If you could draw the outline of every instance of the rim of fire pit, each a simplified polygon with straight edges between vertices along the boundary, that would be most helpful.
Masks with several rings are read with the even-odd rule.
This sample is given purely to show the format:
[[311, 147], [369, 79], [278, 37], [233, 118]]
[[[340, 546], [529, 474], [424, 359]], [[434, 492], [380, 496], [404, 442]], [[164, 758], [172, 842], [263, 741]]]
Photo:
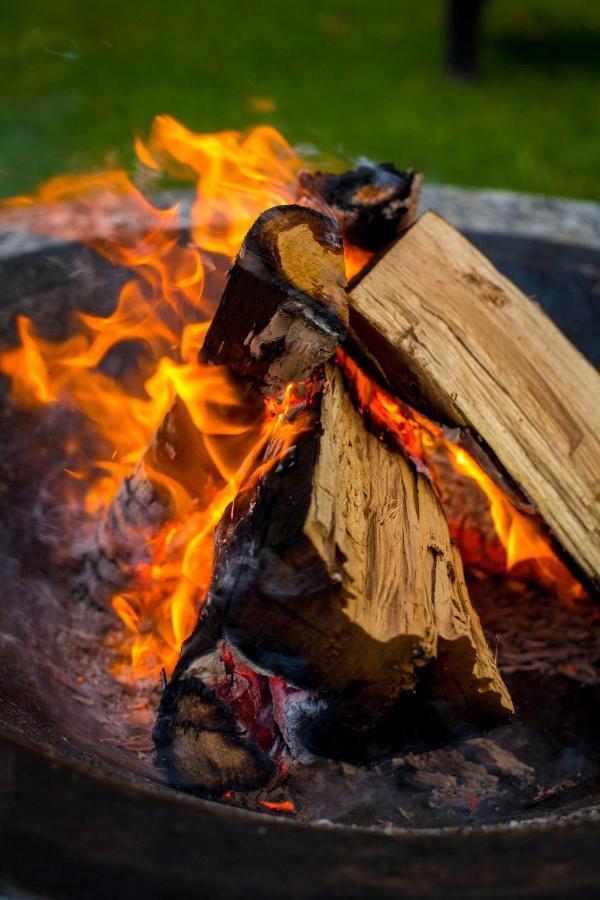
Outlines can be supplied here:
[[[501, 233], [583, 247], [600, 249], [600, 203], [501, 190], [468, 188], [445, 185], [425, 185], [421, 191], [419, 215], [430, 209], [435, 210], [458, 229], [483, 234], [496, 234]], [[0, 227], [0, 260], [36, 251], [48, 246], [58, 246], [68, 242], [62, 238], [18, 232]], [[176, 203], [180, 203], [180, 224], [185, 227], [190, 224], [194, 191], [166, 191], [153, 195], [152, 200], [162, 208]]]
[[[0, 766], [14, 777], [13, 804], [0, 815], [2, 846], [0, 853], [1, 886], [10, 898], [22, 897], [24, 887], [38, 897], [79, 897], [104, 899], [118, 883], [121, 898], [187, 896], [193, 891], [208, 887], [216, 898], [303, 898], [380, 898], [501, 900], [524, 897], [587, 900], [600, 885], [597, 851], [600, 839], [600, 806], [560, 817], [489, 825], [422, 829], [396, 828], [388, 830], [323, 822], [307, 823], [235, 808], [183, 794], [153, 782], [133, 781], [116, 771], [109, 776], [88, 763], [62, 757], [48, 745], [29, 746], [18, 737], [5, 735], [0, 744]], [[82, 809], [90, 809], [89, 818], [82, 821]]]
[[[600, 839], [600, 804], [573, 812], [490, 824], [428, 828], [351, 826], [327, 822], [306, 822], [244, 810], [186, 795], [138, 776], [130, 776], [116, 766], [74, 756], [57, 736], [50, 740], [41, 733], [27, 738], [2, 713], [0, 724], [0, 885], [9, 896], [23, 896], [23, 889], [41, 896], [104, 898], [118, 883], [120, 898], [185, 896], [193, 890], [210, 889], [214, 897], [261, 897], [346, 898], [380, 897], [443, 898], [588, 898], [600, 884], [600, 867], [597, 862]], [[424, 189], [419, 212], [432, 208], [468, 234], [510, 235], [600, 251], [600, 204], [500, 191], [431, 186]], [[67, 243], [63, 240], [0, 230], [0, 261]], [[166, 203], [182, 199], [184, 224], [191, 204], [191, 192], [159, 195]]]

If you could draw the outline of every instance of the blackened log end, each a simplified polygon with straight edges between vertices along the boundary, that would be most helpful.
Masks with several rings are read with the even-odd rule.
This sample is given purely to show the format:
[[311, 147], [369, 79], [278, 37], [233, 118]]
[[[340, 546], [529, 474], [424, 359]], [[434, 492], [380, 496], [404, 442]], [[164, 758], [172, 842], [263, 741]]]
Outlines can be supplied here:
[[411, 168], [400, 172], [390, 163], [377, 164], [363, 164], [355, 169], [339, 174], [302, 172], [299, 177], [299, 196], [315, 200], [329, 208], [339, 222], [343, 238], [350, 244], [377, 253], [390, 243], [413, 222], [416, 213], [422, 177]]
[[275, 776], [276, 766], [257, 744], [244, 736], [231, 711], [200, 678], [192, 675], [173, 679], [164, 689], [153, 734], [156, 750], [156, 764], [166, 771], [169, 780], [173, 785], [210, 798], [219, 798], [228, 790], [246, 791], [264, 786]]

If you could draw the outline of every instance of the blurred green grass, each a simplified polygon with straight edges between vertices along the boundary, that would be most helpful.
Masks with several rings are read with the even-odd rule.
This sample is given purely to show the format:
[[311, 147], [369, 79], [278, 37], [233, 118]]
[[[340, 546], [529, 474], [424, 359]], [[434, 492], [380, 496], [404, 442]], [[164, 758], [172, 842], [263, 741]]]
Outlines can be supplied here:
[[[303, 0], [292, 5], [269, 0], [172, 0], [163, 3], [72, 0], [4, 0], [0, 13], [0, 196], [31, 189], [38, 181], [62, 171], [132, 163], [132, 135], [145, 134], [155, 113], [169, 113], [196, 131], [243, 127], [259, 121], [276, 125], [292, 143], [312, 143], [322, 151], [416, 165], [431, 180], [600, 199], [600, 5], [581, 0], [490, 0], [485, 23], [481, 77], [475, 85], [452, 84], [443, 77], [442, 0], [422, 0], [418, 3], [386, 0]], [[252, 110], [252, 98], [271, 99], [276, 108], [268, 114]]]

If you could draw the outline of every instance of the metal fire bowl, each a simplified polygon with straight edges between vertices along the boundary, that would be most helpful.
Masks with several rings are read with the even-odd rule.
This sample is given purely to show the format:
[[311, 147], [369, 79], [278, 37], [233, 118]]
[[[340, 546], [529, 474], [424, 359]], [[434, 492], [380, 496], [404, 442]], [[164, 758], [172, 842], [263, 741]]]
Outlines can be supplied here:
[[[55, 714], [48, 698], [60, 699], [60, 686], [33, 676], [23, 661], [26, 651], [3, 627], [0, 607], [0, 868], [6, 897], [36, 896], [93, 900], [203, 896], [214, 898], [361, 898], [409, 898], [413, 900], [437, 898], [590, 898], [600, 891], [600, 808], [584, 798], [580, 806], [521, 821], [481, 827], [381, 830], [296, 822], [236, 809], [174, 792], [82, 739]], [[600, 365], [600, 330], [594, 313], [600, 290], [600, 206], [497, 192], [432, 188], [425, 191], [423, 208], [434, 208], [465, 232], [502, 270], [541, 304], [583, 353]], [[40, 314], [47, 332], [73, 307], [102, 310], [109, 287], [112, 293], [120, 274], [80, 247], [29, 235], [0, 234], [0, 335], [14, 334], [14, 313]]]

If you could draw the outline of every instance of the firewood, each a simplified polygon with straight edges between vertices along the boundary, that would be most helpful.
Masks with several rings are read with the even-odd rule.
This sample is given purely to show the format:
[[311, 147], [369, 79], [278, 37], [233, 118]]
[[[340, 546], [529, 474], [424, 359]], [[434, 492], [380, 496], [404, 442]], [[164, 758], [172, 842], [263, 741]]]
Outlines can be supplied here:
[[303, 171], [299, 177], [299, 196], [312, 202], [324, 204], [338, 220], [344, 240], [349, 244], [373, 252], [380, 251], [412, 223], [417, 209], [422, 177], [412, 169], [398, 171], [390, 162], [377, 165], [366, 164], [340, 174]]
[[422, 690], [424, 700], [454, 704], [479, 723], [503, 717], [513, 708], [468, 596], [459, 555], [450, 540], [446, 521], [430, 482], [399, 453], [368, 432], [343, 383], [341, 372], [328, 369], [328, 389], [316, 397], [310, 410], [311, 425], [302, 432], [287, 460], [268, 472], [256, 489], [237, 499], [232, 509], [227, 510], [218, 528], [213, 576], [206, 607], [194, 634], [186, 644], [174, 675], [174, 685], [194, 678], [207, 652], [207, 630], [216, 619], [227, 642], [253, 670], [284, 678], [289, 687], [315, 693], [297, 706], [297, 729], [315, 735], [313, 719], [344, 736], [343, 746], [332, 747], [330, 733], [325, 744], [330, 755], [352, 754], [378, 722], [390, 714], [400, 695]]
[[288, 382], [301, 382], [310, 376], [315, 366], [326, 361], [345, 338], [348, 316], [342, 244], [337, 223], [312, 209], [292, 205], [272, 208], [261, 215], [247, 234], [230, 276], [222, 299], [205, 339], [201, 356], [216, 364], [226, 364], [234, 372], [259, 384], [263, 392], [272, 396], [281, 393]]
[[598, 478], [600, 467], [600, 376], [534, 302], [494, 268], [490, 262], [461, 235], [436, 214], [427, 212], [359, 281], [351, 292], [351, 329], [354, 345], [387, 387], [414, 406], [440, 421], [472, 430], [532, 503], [579, 573], [593, 589], [600, 585], [600, 520]]
[[[296, 706], [311, 702], [310, 693], [289, 689], [282, 680], [251, 669], [224, 636], [222, 624], [211, 608], [202, 616], [202, 626], [184, 646], [188, 648], [169, 682], [164, 685], [153, 734], [157, 765], [165, 771], [171, 782], [179, 787], [210, 797], [219, 798], [227, 791], [246, 791], [264, 786], [286, 767], [292, 749], [294, 759], [300, 759], [307, 751], [297, 744], [293, 728]], [[195, 650], [189, 652], [190, 643]]]
[[[214, 411], [223, 423], [225, 435], [233, 420], [251, 436], [252, 425], [259, 430], [264, 418], [264, 395], [279, 396], [288, 382], [303, 382], [318, 365], [330, 358], [346, 335], [348, 308], [341, 237], [336, 221], [308, 208], [292, 205], [275, 207], [262, 214], [248, 232], [230, 275], [218, 309], [208, 330], [200, 355], [200, 363], [226, 366], [224, 371], [237, 404]], [[148, 561], [148, 540], [173, 514], [173, 486], [203, 507], [225, 483], [183, 401], [177, 397], [133, 474], [124, 481], [96, 535], [93, 548], [86, 554], [80, 584], [88, 595], [103, 603], [130, 581], [139, 563]]]
[[[162, 692], [159, 712], [153, 734], [157, 754], [156, 763], [168, 772], [171, 782], [183, 788], [196, 790], [205, 795], [218, 798], [229, 790], [248, 790], [267, 783], [276, 775], [276, 765], [252, 733], [248, 733], [247, 724], [238, 713], [248, 703], [248, 712], [255, 716], [254, 725], [259, 721], [261, 696], [252, 697], [252, 684], [226, 663], [231, 651], [222, 640], [207, 654], [198, 658], [194, 672], [183, 678], [173, 679]], [[281, 740], [274, 730], [269, 735], [268, 749], [275, 750], [273, 743]]]

